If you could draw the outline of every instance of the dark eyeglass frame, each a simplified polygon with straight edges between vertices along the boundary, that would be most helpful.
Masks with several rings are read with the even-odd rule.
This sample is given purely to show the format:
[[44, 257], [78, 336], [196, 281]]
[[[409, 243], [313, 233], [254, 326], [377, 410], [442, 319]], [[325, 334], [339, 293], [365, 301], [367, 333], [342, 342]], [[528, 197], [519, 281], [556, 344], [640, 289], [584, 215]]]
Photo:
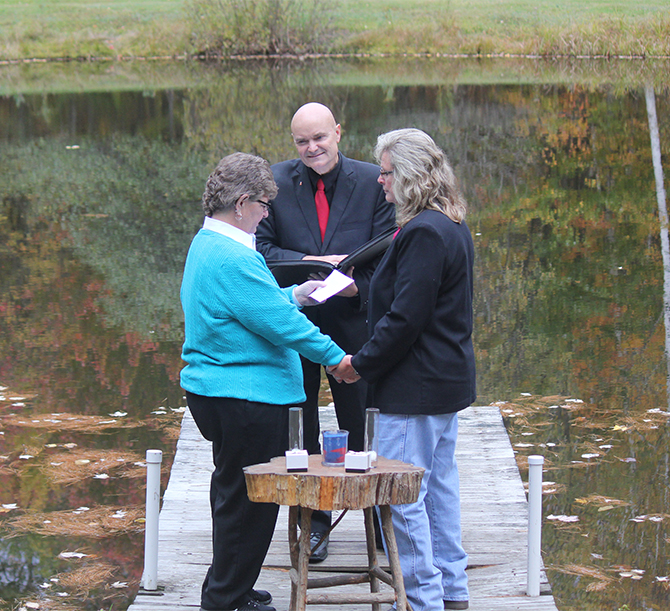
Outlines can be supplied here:
[[270, 201], [266, 201], [262, 200], [258, 199], [260, 200], [255, 200], [256, 202], [262, 205], [265, 211], [269, 210], [271, 208], [272, 204]]
[[380, 168], [379, 172], [381, 177], [385, 178], [389, 175], [393, 175], [394, 171], [395, 170], [391, 170], [387, 171]]

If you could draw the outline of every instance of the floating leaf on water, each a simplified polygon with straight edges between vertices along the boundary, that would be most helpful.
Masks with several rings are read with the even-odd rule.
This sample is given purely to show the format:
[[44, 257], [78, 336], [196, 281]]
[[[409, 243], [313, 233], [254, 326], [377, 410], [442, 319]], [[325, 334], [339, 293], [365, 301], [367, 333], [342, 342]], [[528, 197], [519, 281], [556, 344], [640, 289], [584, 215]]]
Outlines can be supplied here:
[[600, 454], [596, 453], [586, 453], [581, 455], [582, 458], [590, 459], [591, 458], [595, 458], [600, 456]]
[[117, 581], [110, 585], [111, 589], [112, 588], [120, 589], [125, 588], [129, 587], [128, 586], [127, 582], [123, 582]]
[[75, 461], [75, 465], [85, 465], [90, 463], [91, 461], [88, 459], [79, 459]]
[[614, 447], [613, 445], [609, 444], [599, 445], [600, 450], [601, 449], [610, 449]]
[[655, 522], [657, 523], [663, 521], [666, 517], [670, 517], [668, 514], [645, 514], [639, 515], [634, 517], [629, 520], [634, 522], [639, 523], [647, 521]]
[[556, 515], [552, 515], [554, 514], [547, 516], [547, 520], [557, 521], [564, 522], [576, 522], [580, 521], [578, 516]]
[[33, 458], [34, 458], [34, 456], [29, 454], [24, 454], [19, 456], [19, 459], [27, 460]]
[[98, 474], [94, 475], [94, 479], [99, 479], [103, 480], [105, 479], [109, 479], [110, 476], [109, 475], [105, 473], [100, 473], [102, 474]]
[[590, 504], [594, 504], [600, 506], [599, 511], [606, 511], [609, 509], [616, 507], [629, 506], [628, 502], [617, 499], [595, 494], [590, 495], [590, 496], [582, 498], [576, 498], [575, 502], [585, 505]]
[[527, 397], [531, 397], [532, 395], [532, 393], [523, 392], [519, 394], [522, 396]]
[[108, 414], [111, 416], [115, 418], [123, 417], [127, 415], [127, 412], [117, 411], [113, 413]]
[[71, 442], [63, 445], [64, 448], [71, 449], [77, 447], [77, 444], [72, 442]]
[[59, 554], [59, 557], [65, 559], [70, 559], [74, 558], [79, 559], [89, 556], [87, 554], [79, 552], [70, 552], [64, 551]]
[[635, 457], [627, 457], [625, 458], [618, 458], [621, 462], [628, 463], [633, 463], [637, 462]]
[[579, 399], [566, 399], [565, 402], [567, 403], [571, 403], [580, 404], [584, 403], [584, 401]]
[[613, 428], [612, 426], [612, 430], [617, 431], [625, 431], [629, 430], [629, 427], [617, 424]]

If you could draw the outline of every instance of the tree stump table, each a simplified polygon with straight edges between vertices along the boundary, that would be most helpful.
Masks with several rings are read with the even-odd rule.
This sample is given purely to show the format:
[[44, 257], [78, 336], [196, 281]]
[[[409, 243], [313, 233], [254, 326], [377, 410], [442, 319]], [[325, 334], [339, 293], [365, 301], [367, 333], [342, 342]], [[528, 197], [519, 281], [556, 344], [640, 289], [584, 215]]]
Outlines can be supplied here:
[[[289, 506], [289, 525], [288, 535], [291, 564], [291, 594], [290, 611], [305, 611], [306, 604], [372, 604], [372, 611], [379, 611], [383, 603], [396, 603], [398, 611], [410, 611], [405, 592], [391, 516], [390, 505], [414, 503], [418, 497], [424, 469], [399, 461], [379, 457], [376, 467], [365, 473], [346, 473], [344, 467], [329, 467], [322, 465], [322, 455], [310, 455], [308, 472], [288, 472], [285, 467], [285, 457], [277, 457], [267, 463], [250, 466], [244, 469], [249, 499], [255, 502], [266, 502]], [[359, 575], [337, 575], [315, 579], [308, 579], [309, 558], [311, 554], [310, 536], [312, 510], [349, 510], [363, 509], [364, 515], [368, 560], [368, 571]], [[391, 575], [378, 566], [372, 514], [376, 505], [380, 507], [381, 523], [386, 543]], [[370, 593], [348, 594], [307, 594], [307, 589], [356, 584], [370, 582]], [[380, 592], [380, 581], [393, 587], [393, 592]], [[302, 526], [298, 538], [298, 510]]]

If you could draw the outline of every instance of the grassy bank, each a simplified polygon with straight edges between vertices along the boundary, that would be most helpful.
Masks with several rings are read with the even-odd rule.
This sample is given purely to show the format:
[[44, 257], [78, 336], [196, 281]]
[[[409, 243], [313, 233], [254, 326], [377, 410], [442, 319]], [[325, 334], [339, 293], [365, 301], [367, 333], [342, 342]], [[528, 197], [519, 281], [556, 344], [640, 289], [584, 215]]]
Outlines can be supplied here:
[[[0, 59], [11, 60], [30, 58], [109, 58], [151, 56], [189, 56], [207, 51], [224, 53], [288, 51], [330, 53], [426, 53], [482, 55], [605, 56], [670, 57], [670, 19], [667, 0], [649, 0], [634, 3], [629, 0], [561, 0], [367, 0], [339, 0], [336, 5], [325, 0], [111, 0], [101, 3], [84, 0], [26, 0], [0, 3]], [[299, 22], [284, 45], [277, 44], [276, 16], [290, 15]], [[238, 29], [230, 29], [234, 20]], [[263, 5], [271, 7], [264, 14]]]

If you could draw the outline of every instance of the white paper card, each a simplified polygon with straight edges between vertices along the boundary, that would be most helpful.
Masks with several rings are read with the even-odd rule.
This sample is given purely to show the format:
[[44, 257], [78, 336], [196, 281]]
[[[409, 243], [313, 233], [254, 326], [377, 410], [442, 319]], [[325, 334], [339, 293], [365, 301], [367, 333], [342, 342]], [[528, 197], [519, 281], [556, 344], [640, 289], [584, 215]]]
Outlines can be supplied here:
[[334, 269], [324, 281], [327, 285], [315, 289], [309, 296], [317, 301], [321, 302], [321, 303], [350, 285], [355, 281], [352, 278]]

